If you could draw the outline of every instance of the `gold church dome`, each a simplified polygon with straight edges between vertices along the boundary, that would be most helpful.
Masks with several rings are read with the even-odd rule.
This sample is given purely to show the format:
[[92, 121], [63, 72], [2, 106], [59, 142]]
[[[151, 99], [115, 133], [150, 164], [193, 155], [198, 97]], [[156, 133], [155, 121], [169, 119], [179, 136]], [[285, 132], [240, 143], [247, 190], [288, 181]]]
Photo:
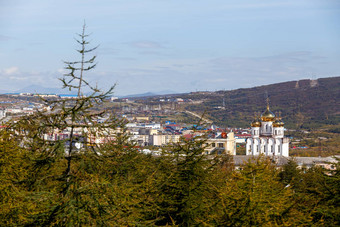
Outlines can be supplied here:
[[281, 120], [277, 120], [273, 123], [273, 127], [283, 127], [284, 126], [284, 122]]
[[280, 125], [282, 128], [285, 124], [280, 118]]
[[273, 127], [283, 127], [284, 126], [284, 122], [282, 121], [281, 112], [279, 112], [279, 117], [277, 117], [275, 121], [273, 123]]
[[265, 112], [263, 114], [262, 112], [261, 119], [261, 120], [266, 122], [273, 121], [274, 121], [275, 117], [275, 114], [274, 113], [270, 111], [269, 106], [268, 104], [267, 107], [267, 108]]
[[261, 127], [261, 122], [257, 119], [253, 119], [255, 120], [251, 123], [251, 127]]
[[273, 123], [273, 127], [281, 127], [281, 123], [279, 119], [280, 118], [276, 118], [274, 122]]
[[261, 127], [261, 122], [259, 118], [256, 114], [255, 112], [253, 123], [252, 121], [251, 126], [252, 127]]

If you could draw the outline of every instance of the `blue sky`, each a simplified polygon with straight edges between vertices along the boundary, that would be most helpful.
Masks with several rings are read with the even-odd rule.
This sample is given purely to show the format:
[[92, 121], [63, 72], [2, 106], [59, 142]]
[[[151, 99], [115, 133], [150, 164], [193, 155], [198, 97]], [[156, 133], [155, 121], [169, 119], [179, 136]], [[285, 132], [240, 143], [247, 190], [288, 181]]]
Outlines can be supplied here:
[[308, 78], [313, 79], [323, 77], [340, 76], [340, 0], [287, 0], [283, 1], [263, 0], [245, 0], [241, 1], [221, 0], [53, 0], [0, 0], [0, 90], [13, 91], [34, 84], [46, 87], [61, 87], [57, 79], [63, 75], [63, 60], [79, 60], [74, 50], [78, 47], [74, 39], [81, 29], [84, 20], [86, 20], [87, 30], [91, 35], [93, 45], [101, 44], [96, 51], [98, 58], [98, 67], [86, 75], [87, 79], [105, 90], [110, 84], [118, 83], [114, 94], [121, 95], [168, 90], [179, 92], [186, 92], [200, 90], [212, 90], [233, 89]]

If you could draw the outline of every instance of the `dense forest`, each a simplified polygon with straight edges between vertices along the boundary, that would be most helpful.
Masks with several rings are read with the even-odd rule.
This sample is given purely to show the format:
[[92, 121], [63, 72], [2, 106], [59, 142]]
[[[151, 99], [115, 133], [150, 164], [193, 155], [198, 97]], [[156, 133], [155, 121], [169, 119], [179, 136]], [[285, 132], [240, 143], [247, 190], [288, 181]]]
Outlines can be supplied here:
[[159, 155], [148, 155], [141, 153], [125, 140], [123, 134], [113, 142], [94, 150], [92, 148], [80, 150], [70, 155], [65, 155], [65, 147], [60, 144], [42, 144], [42, 140], [33, 137], [24, 148], [21, 138], [8, 131], [1, 131], [0, 150], [0, 226], [97, 226], [157, 226], [168, 225], [191, 226], [199, 225], [206, 226], [269, 226], [282, 225], [287, 226], [312, 225], [335, 226], [340, 225], [340, 183], [339, 164], [336, 170], [330, 171], [317, 167], [309, 169], [299, 168], [293, 160], [279, 168], [267, 157], [258, 157], [248, 161], [238, 171], [234, 168], [232, 156], [222, 156], [210, 157], [203, 155], [204, 138], [197, 138], [170, 146]]

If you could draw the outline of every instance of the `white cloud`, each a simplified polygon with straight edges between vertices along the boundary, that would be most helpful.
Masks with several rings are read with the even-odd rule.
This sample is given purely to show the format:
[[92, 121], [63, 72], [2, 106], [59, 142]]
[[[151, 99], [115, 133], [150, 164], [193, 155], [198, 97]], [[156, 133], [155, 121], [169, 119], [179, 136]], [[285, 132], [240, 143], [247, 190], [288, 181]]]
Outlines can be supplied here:
[[10, 76], [9, 79], [11, 80], [24, 81], [29, 79], [29, 78], [21, 76]]
[[67, 71], [63, 68], [61, 68], [56, 71], [61, 74], [65, 74], [66, 72]]
[[14, 66], [15, 67], [11, 67], [3, 70], [3, 73], [8, 76], [11, 75], [19, 73], [19, 68]]
[[[214, 79], [218, 79], [225, 78], [229, 79], [228, 85], [235, 88], [240, 87], [249, 87], [261, 85], [308, 78], [315, 77], [335, 76], [330, 59], [322, 56], [317, 55], [312, 52], [306, 51], [298, 51], [294, 52], [290, 52], [271, 56], [257, 57], [223, 57], [210, 60], [210, 74], [214, 75]], [[216, 88], [221, 85], [219, 84], [215, 83]]]
[[0, 90], [4, 90], [12, 92], [31, 85], [38, 85], [46, 87], [55, 87], [61, 85], [56, 78], [60, 77], [60, 70], [52, 71], [54, 72], [48, 71], [31, 71], [29, 72], [20, 70], [19, 68], [14, 66], [0, 70]]

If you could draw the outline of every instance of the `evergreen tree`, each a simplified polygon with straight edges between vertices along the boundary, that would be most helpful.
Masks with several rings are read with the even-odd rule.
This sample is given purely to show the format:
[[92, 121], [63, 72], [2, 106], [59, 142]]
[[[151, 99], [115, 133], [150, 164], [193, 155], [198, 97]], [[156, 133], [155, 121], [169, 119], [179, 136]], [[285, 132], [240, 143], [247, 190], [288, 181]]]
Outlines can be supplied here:
[[298, 202], [298, 207], [301, 211], [310, 215], [310, 223], [317, 225], [331, 226], [335, 226], [339, 225], [340, 221], [339, 216], [340, 218], [340, 191], [339, 164], [334, 164], [335, 170], [331, 171], [315, 166], [309, 169], [302, 175], [301, 179], [298, 184], [295, 184], [293, 188], [296, 193], [296, 198]]
[[205, 154], [204, 149], [206, 145], [206, 139], [203, 137], [198, 137], [188, 140], [184, 140], [169, 147], [159, 159], [160, 178], [156, 179], [159, 191], [158, 203], [159, 209], [159, 215], [156, 224], [161, 225], [169, 225], [192, 226], [201, 224], [206, 221], [203, 217], [206, 211], [212, 206], [213, 202], [208, 195], [211, 188], [211, 175], [218, 161], [217, 159], [210, 159]]
[[19, 141], [6, 129], [2, 129], [0, 132], [0, 204], [0, 226], [17, 226], [30, 221], [27, 217], [35, 206], [35, 204], [28, 198], [29, 194], [26, 189], [24, 184], [25, 180], [28, 176], [27, 168], [30, 164], [28, 157], [27, 151], [19, 146]]
[[279, 174], [280, 180], [282, 182], [287, 186], [291, 186], [291, 184], [298, 184], [301, 180], [301, 173], [299, 168], [298, 170], [298, 166], [297, 164], [294, 160], [290, 159], [289, 159], [287, 163], [284, 165], [282, 170]]
[[[39, 111], [35, 115], [26, 117], [22, 119], [12, 127], [13, 131], [18, 132], [22, 139], [22, 147], [28, 150], [32, 164], [29, 168], [29, 176], [26, 180], [27, 189], [31, 194], [31, 199], [37, 203], [35, 210], [30, 217], [33, 223], [40, 225], [90, 225], [110, 223], [115, 215], [115, 208], [111, 206], [105, 196], [110, 193], [110, 182], [99, 172], [100, 166], [105, 164], [104, 157], [113, 150], [104, 150], [100, 145], [91, 141], [92, 137], [115, 141], [114, 146], [123, 146], [128, 143], [122, 134], [116, 133], [116, 137], [108, 136], [122, 130], [123, 123], [113, 116], [108, 117], [104, 123], [97, 123], [97, 118], [105, 114], [93, 111], [93, 107], [105, 101], [112, 92], [113, 87], [103, 94], [98, 88], [92, 86], [86, 81], [84, 73], [93, 69], [96, 65], [95, 60], [97, 56], [87, 57], [96, 48], [88, 48], [89, 42], [85, 39], [89, 38], [85, 31], [85, 23], [77, 41], [80, 46], [78, 51], [81, 60], [72, 62], [65, 62], [68, 73], [61, 78], [64, 88], [77, 92], [77, 99], [58, 100], [54, 101], [44, 100], [48, 106], [52, 107], [51, 111]], [[65, 139], [50, 140], [46, 135], [56, 136], [59, 131], [68, 131], [68, 135]], [[88, 97], [83, 94], [84, 87], [92, 92]]]
[[216, 210], [219, 214], [216, 220], [216, 225], [231, 226], [242, 226], [285, 225], [289, 224], [298, 225], [304, 223], [304, 216], [293, 212], [294, 203], [293, 198], [293, 192], [289, 187], [285, 187], [278, 179], [278, 171], [269, 159], [261, 156], [255, 159], [251, 159], [242, 167], [240, 171], [234, 171], [233, 176], [226, 181], [225, 187], [220, 189], [220, 203]]

